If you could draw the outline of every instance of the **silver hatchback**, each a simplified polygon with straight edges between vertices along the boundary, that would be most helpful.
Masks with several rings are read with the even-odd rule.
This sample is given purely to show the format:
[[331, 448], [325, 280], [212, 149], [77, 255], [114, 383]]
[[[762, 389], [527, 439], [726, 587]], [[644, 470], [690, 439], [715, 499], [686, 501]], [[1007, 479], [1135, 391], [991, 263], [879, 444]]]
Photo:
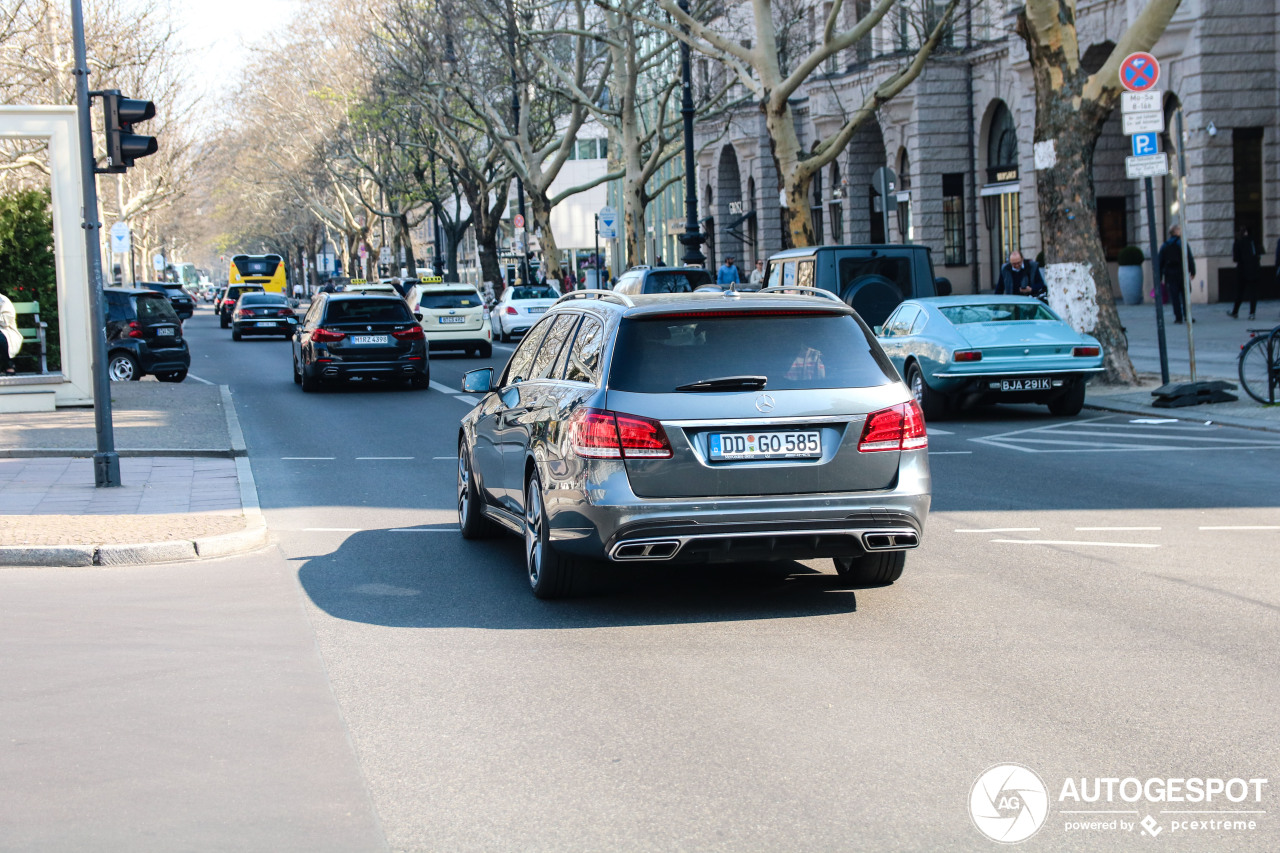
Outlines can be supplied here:
[[467, 373], [463, 390], [485, 396], [461, 421], [458, 458], [458, 509], [462, 536], [473, 540], [503, 528], [524, 538], [527, 572], [534, 594], [545, 599], [569, 594], [577, 575], [596, 562], [741, 562], [833, 558], [839, 577], [854, 586], [891, 583], [901, 576], [907, 550], [918, 546], [931, 500], [926, 429], [920, 409], [869, 329], [849, 306], [825, 295], [792, 292], [625, 295], [602, 291], [577, 291], [559, 300], [529, 332], [500, 375], [490, 368]]

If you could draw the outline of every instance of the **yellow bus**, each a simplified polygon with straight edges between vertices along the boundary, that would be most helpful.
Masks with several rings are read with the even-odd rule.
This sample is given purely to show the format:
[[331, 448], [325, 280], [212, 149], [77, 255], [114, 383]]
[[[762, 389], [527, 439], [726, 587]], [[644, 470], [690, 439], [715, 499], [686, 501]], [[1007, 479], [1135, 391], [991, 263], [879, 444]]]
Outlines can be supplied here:
[[285, 263], [282, 257], [276, 254], [252, 255], [233, 255], [229, 271], [229, 285], [246, 284], [260, 284], [266, 292], [273, 292], [287, 295], [287, 279]]

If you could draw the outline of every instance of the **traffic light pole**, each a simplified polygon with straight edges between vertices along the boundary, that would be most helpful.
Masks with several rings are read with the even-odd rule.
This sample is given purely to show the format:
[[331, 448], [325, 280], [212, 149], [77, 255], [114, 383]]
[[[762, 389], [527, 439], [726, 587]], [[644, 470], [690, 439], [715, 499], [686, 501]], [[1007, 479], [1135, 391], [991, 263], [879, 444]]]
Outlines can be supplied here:
[[83, 224], [89, 280], [94, 408], [97, 448], [93, 458], [96, 487], [120, 487], [121, 483], [119, 456], [115, 451], [109, 380], [107, 373], [107, 356], [100, 234], [101, 224], [98, 220], [98, 207], [83, 16], [81, 0], [71, 0], [75, 65], [74, 70], [79, 129], [83, 192]]

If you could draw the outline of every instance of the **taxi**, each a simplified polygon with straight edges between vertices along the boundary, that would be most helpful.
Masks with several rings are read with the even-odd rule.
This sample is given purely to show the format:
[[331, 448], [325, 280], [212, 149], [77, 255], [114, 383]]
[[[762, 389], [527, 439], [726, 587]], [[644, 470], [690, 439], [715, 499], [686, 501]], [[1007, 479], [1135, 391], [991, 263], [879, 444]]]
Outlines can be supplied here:
[[407, 292], [406, 299], [412, 311], [421, 315], [421, 324], [431, 350], [462, 350], [473, 356], [488, 358], [492, 356], [492, 332], [489, 316], [485, 310], [483, 298], [472, 285], [464, 283], [446, 283], [441, 276], [425, 276]]

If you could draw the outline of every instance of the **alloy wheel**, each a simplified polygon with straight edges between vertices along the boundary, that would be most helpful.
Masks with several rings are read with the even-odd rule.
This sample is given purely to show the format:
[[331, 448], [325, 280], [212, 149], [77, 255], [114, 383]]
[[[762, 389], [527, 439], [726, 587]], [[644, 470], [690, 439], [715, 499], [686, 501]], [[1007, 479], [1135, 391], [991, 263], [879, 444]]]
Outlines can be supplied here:
[[465, 525], [470, 507], [470, 473], [464, 452], [460, 450], [459, 455], [457, 484], [458, 490], [458, 513], [460, 525]]
[[911, 375], [911, 392], [918, 405], [924, 406], [923, 378], [919, 370], [914, 370]]
[[525, 523], [525, 543], [527, 570], [531, 584], [536, 586], [540, 575], [543, 556], [542, 531], [543, 523], [540, 491], [536, 479], [532, 479], [527, 487]]

